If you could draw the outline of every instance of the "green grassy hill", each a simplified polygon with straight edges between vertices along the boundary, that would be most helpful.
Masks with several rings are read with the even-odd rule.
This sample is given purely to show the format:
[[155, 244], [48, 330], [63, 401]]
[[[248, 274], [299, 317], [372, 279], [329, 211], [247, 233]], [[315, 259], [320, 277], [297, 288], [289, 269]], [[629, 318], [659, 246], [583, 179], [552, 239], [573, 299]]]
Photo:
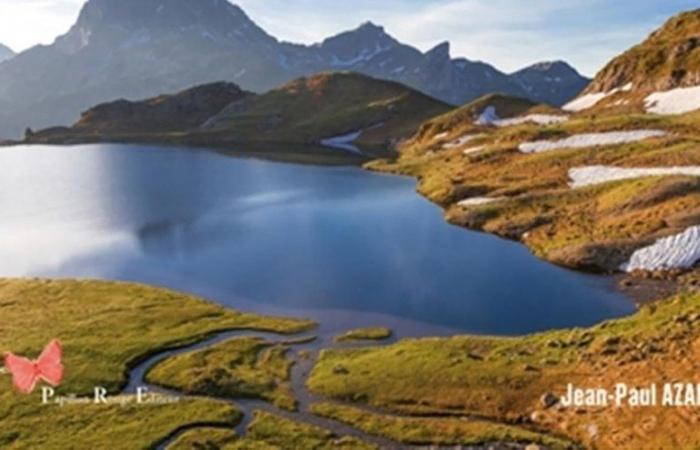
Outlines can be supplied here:
[[359, 145], [376, 146], [386, 146], [412, 134], [419, 124], [431, 117], [449, 110], [450, 106], [397, 83], [379, 80], [355, 73], [325, 73], [310, 77], [298, 79], [280, 88], [259, 96], [251, 97], [213, 117], [203, 128], [208, 131], [223, 133], [245, 141], [318, 143], [326, 139], [364, 130], [356, 141]]
[[243, 144], [276, 146], [283, 145], [319, 145], [325, 140], [350, 133], [359, 133], [351, 144], [365, 148], [387, 149], [414, 133], [419, 124], [432, 117], [450, 110], [448, 105], [397, 83], [384, 81], [353, 73], [325, 73], [307, 78], [302, 78], [262, 95], [247, 94], [231, 84], [221, 83], [197, 87], [172, 96], [163, 96], [139, 102], [120, 101], [97, 106], [86, 112], [78, 123], [69, 128], [58, 127], [28, 134], [26, 140], [33, 143], [122, 142], [169, 143], [231, 148], [239, 147]]

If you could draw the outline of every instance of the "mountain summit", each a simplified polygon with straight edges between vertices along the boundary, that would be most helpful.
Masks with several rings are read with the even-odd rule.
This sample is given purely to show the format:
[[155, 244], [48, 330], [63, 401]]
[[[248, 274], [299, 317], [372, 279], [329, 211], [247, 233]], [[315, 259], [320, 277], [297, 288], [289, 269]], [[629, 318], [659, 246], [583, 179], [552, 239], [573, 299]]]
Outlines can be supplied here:
[[15, 54], [10, 48], [2, 44], [0, 44], [0, 62], [11, 58], [16, 55]]
[[122, 98], [129, 100], [153, 97], [166, 92], [178, 92], [193, 86], [222, 80], [235, 83], [248, 91], [264, 92], [297, 78], [327, 71], [351, 71], [377, 78], [401, 83], [451, 104], [462, 104], [489, 92], [502, 92], [520, 96], [537, 95], [544, 91], [557, 93], [546, 98], [560, 103], [576, 95], [578, 90], [534, 74], [520, 79], [505, 74], [485, 63], [451, 58], [449, 43], [444, 43], [425, 53], [397, 41], [380, 26], [370, 22], [310, 46], [281, 42], [256, 25], [241, 8], [223, 0], [89, 0], [83, 7], [76, 22], [65, 35], [58, 37], [52, 45], [33, 47], [0, 66], [0, 103], [8, 106], [0, 111], [0, 137], [17, 137], [27, 126], [37, 128], [74, 122], [84, 110], [93, 105]]
[[591, 80], [583, 76], [567, 63], [563, 61], [555, 61], [551, 62], [541, 62], [525, 68], [511, 75], [521, 84], [526, 92], [525, 96], [537, 102], [546, 103], [553, 105], [563, 105], [572, 98], [572, 93], [579, 93], [584, 90]]

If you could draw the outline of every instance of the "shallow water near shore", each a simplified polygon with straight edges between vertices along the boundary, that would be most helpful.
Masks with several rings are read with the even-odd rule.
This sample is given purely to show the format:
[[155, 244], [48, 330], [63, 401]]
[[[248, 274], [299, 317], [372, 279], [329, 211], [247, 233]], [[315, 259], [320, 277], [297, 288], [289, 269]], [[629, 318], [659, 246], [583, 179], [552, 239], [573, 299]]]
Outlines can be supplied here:
[[582, 326], [631, 313], [635, 305], [615, 288], [613, 279], [567, 271], [534, 258], [524, 246], [446, 224], [439, 209], [415, 193], [415, 180], [367, 172], [355, 167], [318, 167], [233, 158], [204, 150], [127, 145], [88, 145], [72, 147], [22, 146], [0, 150], [0, 276], [84, 277], [143, 282], [198, 294], [239, 310], [307, 317], [320, 321], [325, 332], [369, 325], [392, 326], [400, 336], [444, 335], [453, 333], [514, 334], [573, 326]]

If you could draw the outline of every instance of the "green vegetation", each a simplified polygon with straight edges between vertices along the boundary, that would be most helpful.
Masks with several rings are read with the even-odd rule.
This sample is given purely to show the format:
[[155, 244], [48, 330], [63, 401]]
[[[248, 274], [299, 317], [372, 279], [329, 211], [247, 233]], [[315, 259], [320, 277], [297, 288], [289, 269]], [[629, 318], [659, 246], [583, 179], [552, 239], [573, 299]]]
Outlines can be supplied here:
[[[360, 402], [392, 412], [411, 415], [474, 415], [507, 422], [521, 421], [524, 416], [534, 421], [537, 429], [565, 435], [574, 440], [591, 444], [593, 438], [584, 430], [591, 422], [601, 430], [610, 430], [610, 439], [619, 432], [633, 430], [639, 417], [633, 408], [604, 408], [593, 411], [577, 408], [552, 408], [542, 400], [545, 395], [564, 395], [568, 382], [578, 386], [594, 386], [612, 389], [621, 380], [632, 386], [643, 385], [655, 380], [693, 378], [696, 371], [693, 362], [700, 352], [695, 343], [695, 329], [700, 323], [700, 294], [684, 294], [670, 300], [645, 306], [630, 318], [608, 321], [591, 328], [555, 331], [514, 338], [459, 336], [455, 337], [405, 340], [386, 347], [372, 348], [323, 350], [308, 382], [309, 388], [315, 393], [340, 400]], [[677, 423], [673, 408], [653, 408], [659, 430], [667, 427], [675, 432], [638, 435], [630, 438], [630, 448], [652, 441], [655, 448], [680, 448], [698, 435], [691, 422]], [[347, 411], [323, 408], [323, 415], [333, 415], [366, 430], [373, 429], [399, 437], [402, 424], [368, 416], [364, 419]], [[611, 443], [595, 442], [602, 448], [617, 448]], [[443, 436], [438, 425], [433, 424], [432, 431]]]
[[632, 82], [636, 90], [648, 91], [665, 90], [682, 85], [695, 85], [697, 80], [694, 76], [700, 68], [700, 49], [697, 45], [697, 37], [700, 33], [700, 10], [694, 10], [677, 15], [668, 20], [665, 25], [653, 33], [643, 42], [633, 47], [611, 61], [602, 69], [586, 92], [607, 92], [628, 82]]
[[393, 147], [399, 140], [410, 136], [423, 121], [450, 110], [450, 106], [400, 84], [371, 78], [363, 75], [342, 72], [321, 74], [306, 78], [302, 78], [262, 95], [247, 94], [231, 84], [221, 83], [197, 87], [179, 94], [136, 102], [121, 101], [97, 106], [86, 113], [72, 128], [60, 127], [37, 131], [25, 137], [27, 142], [64, 144], [94, 142], [127, 142], [195, 145], [241, 151], [278, 159], [324, 163], [361, 163], [368, 160], [352, 153], [335, 150], [346, 158], [328, 156], [329, 148], [323, 153], [315, 146], [325, 139], [365, 130], [355, 143], [368, 151], [368, 156], [385, 157], [393, 154]]
[[183, 426], [198, 422], [227, 424], [233, 426], [240, 421], [240, 413], [232, 406], [223, 402], [201, 399], [184, 399], [175, 404], [132, 404], [122, 405], [118, 403], [107, 405], [84, 404], [72, 405], [41, 405], [40, 394], [20, 399], [13, 391], [8, 381], [2, 379], [0, 386], [2, 390], [0, 412], [0, 447], [4, 449], [43, 449], [106, 448], [120, 450], [147, 449], [151, 447], [173, 431]]
[[377, 450], [376, 446], [348, 437], [338, 437], [329, 431], [315, 426], [304, 424], [262, 411], [256, 411], [254, 419], [248, 427], [246, 437], [237, 437], [234, 431], [208, 428], [194, 429], [182, 435], [168, 447], [168, 450], [186, 450], [195, 449], [218, 450], [289, 450], [293, 449], [316, 450]]
[[340, 72], [336, 73], [326, 73], [296, 80], [280, 88], [250, 99], [244, 104], [223, 112], [210, 121], [213, 132], [225, 132], [239, 137], [245, 142], [317, 143], [324, 139], [362, 130], [366, 130], [357, 140], [357, 144], [375, 148], [384, 148], [398, 138], [410, 136], [423, 121], [449, 110], [449, 106], [397, 83], [374, 79], [360, 74]]
[[[306, 321], [266, 317], [232, 311], [191, 296], [171, 291], [134, 284], [93, 281], [0, 280], [0, 316], [4, 319], [0, 331], [0, 349], [35, 358], [50, 340], [58, 337], [64, 345], [63, 363], [66, 370], [64, 381], [56, 390], [56, 396], [92, 397], [95, 387], [103, 387], [115, 394], [125, 382], [127, 369], [147, 355], [162, 349], [191, 343], [216, 331], [232, 329], [253, 329], [287, 333], [295, 333], [311, 328], [313, 323]], [[77, 441], [87, 448], [108, 448], [119, 449], [148, 448], [173, 431], [191, 423], [218, 423], [234, 425], [240, 420], [240, 413], [231, 404], [205, 399], [182, 399], [176, 403], [149, 402], [135, 405], [133, 397], [113, 398], [114, 402], [107, 405], [86, 404], [42, 405], [40, 391], [26, 397], [13, 390], [10, 376], [0, 376], [0, 448], [72, 448]]]
[[522, 428], [478, 419], [403, 417], [373, 413], [354, 407], [328, 403], [312, 404], [312, 413], [350, 425], [367, 433], [382, 436], [404, 444], [417, 445], [478, 445], [499, 442], [545, 445], [552, 449], [572, 448], [572, 443]]
[[234, 448], [239, 443], [239, 438], [235, 432], [231, 429], [202, 427], [189, 430], [181, 435], [167, 446], [167, 450], [222, 450]]
[[[530, 124], [501, 128], [471, 126], [481, 136], [472, 145], [485, 146], [479, 153], [464, 155], [461, 148], [436, 151], [435, 144], [425, 142], [417, 137], [406, 145], [397, 161], [379, 161], [367, 165], [371, 169], [414, 176], [419, 179], [419, 191], [433, 201], [445, 207], [447, 219], [454, 224], [489, 232], [511, 239], [523, 241], [537, 256], [572, 268], [601, 271], [615, 270], [636, 249], [652, 242], [658, 237], [677, 233], [696, 221], [700, 208], [700, 186], [693, 177], [670, 177], [630, 180], [579, 189], [569, 188], [568, 172], [571, 168], [594, 165], [608, 165], [624, 167], [644, 167], [686, 165], [700, 165], [700, 153], [697, 142], [700, 131], [700, 112], [677, 116], [619, 115], [575, 118], [565, 122], [548, 126]], [[541, 139], [556, 139], [581, 133], [640, 129], [644, 128], [667, 130], [668, 136], [633, 143], [603, 147], [559, 150], [536, 154], [523, 154], [517, 150], [520, 143]], [[479, 196], [499, 197], [505, 200], [488, 204], [463, 207], [457, 204], [460, 200]]]
[[382, 340], [390, 338], [393, 332], [387, 327], [368, 327], [366, 328], [361, 328], [348, 331], [336, 337], [335, 342], [363, 341], [361, 340]]
[[366, 443], [354, 438], [346, 437], [338, 437], [329, 431], [319, 427], [293, 421], [261, 411], [257, 411], [253, 421], [248, 427], [246, 439], [256, 441], [261, 441], [280, 449], [299, 449], [322, 450], [330, 449], [355, 450], [367, 450], [376, 449], [376, 446]]
[[244, 338], [231, 339], [202, 350], [195, 351], [170, 358], [155, 366], [147, 375], [149, 382], [189, 394], [196, 394], [222, 398], [231, 398], [252, 397], [264, 399], [281, 408], [292, 410], [296, 409], [296, 402], [290, 384], [290, 372], [293, 362], [286, 358], [287, 347], [273, 344], [259, 338]]

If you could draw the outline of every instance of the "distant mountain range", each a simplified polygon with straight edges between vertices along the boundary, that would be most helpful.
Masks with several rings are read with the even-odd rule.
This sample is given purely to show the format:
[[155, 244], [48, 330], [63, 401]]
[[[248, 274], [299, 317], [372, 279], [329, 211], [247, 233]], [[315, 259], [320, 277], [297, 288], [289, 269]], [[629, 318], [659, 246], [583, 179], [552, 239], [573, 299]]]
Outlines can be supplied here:
[[224, 0], [89, 0], [82, 9], [77, 21], [67, 33], [48, 46], [38, 46], [21, 53], [0, 66], [0, 136], [17, 137], [26, 126], [37, 128], [74, 122], [82, 111], [93, 105], [118, 98], [140, 99], [220, 80], [234, 82], [246, 90], [263, 92], [299, 77], [330, 70], [354, 71], [374, 77], [399, 82], [451, 104], [460, 105], [489, 92], [501, 92], [559, 105], [576, 96], [589, 81], [564, 62], [542, 63], [508, 75], [485, 63], [450, 57], [449, 43], [444, 43], [425, 53], [401, 43], [386, 33], [382, 27], [369, 23], [311, 46], [281, 42], [256, 25], [240, 8]]
[[16, 55], [15, 54], [10, 48], [0, 43], [0, 62], [11, 58]]

